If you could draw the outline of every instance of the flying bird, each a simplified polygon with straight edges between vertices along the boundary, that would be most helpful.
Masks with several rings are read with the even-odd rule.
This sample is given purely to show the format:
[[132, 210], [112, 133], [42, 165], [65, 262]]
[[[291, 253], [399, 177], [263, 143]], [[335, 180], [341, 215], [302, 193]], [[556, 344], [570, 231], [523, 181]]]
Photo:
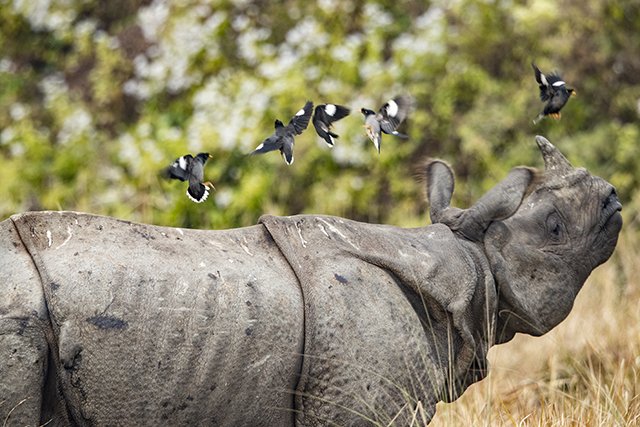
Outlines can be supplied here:
[[264, 153], [278, 149], [288, 165], [292, 164], [294, 160], [293, 152], [294, 142], [294, 136], [299, 135], [306, 129], [309, 123], [313, 109], [313, 102], [307, 101], [304, 107], [294, 115], [286, 126], [278, 119], [275, 120], [275, 130], [274, 134], [263, 141], [251, 154], [259, 154]]
[[318, 135], [325, 140], [326, 143], [331, 147], [333, 146], [335, 138], [339, 138], [337, 134], [331, 132], [332, 123], [341, 119], [350, 114], [350, 109], [341, 105], [331, 104], [321, 104], [316, 106], [314, 113], [313, 119], [312, 121]]
[[189, 183], [186, 193], [189, 198], [196, 203], [200, 203], [206, 200], [209, 194], [211, 188], [215, 190], [214, 185], [210, 182], [204, 182], [204, 166], [207, 161], [211, 157], [209, 153], [199, 153], [194, 158], [191, 154], [187, 154], [178, 158], [168, 167], [163, 170], [162, 175], [168, 179], [176, 179], [182, 181], [188, 181]]
[[377, 114], [370, 109], [362, 108], [361, 111], [364, 116], [365, 121], [364, 125], [367, 135], [380, 154], [381, 137], [381, 133], [391, 134], [404, 139], [408, 136], [397, 131], [398, 127], [406, 118], [412, 105], [412, 100], [409, 96], [403, 95], [389, 100], [382, 106]]
[[540, 97], [543, 102], [546, 102], [544, 109], [533, 121], [534, 125], [546, 116], [556, 119], [560, 119], [561, 115], [560, 111], [571, 97], [577, 93], [572, 88], [568, 88], [565, 83], [559, 75], [554, 73], [547, 75], [543, 74], [533, 62], [532, 65], [535, 73], [535, 77], [540, 89]]

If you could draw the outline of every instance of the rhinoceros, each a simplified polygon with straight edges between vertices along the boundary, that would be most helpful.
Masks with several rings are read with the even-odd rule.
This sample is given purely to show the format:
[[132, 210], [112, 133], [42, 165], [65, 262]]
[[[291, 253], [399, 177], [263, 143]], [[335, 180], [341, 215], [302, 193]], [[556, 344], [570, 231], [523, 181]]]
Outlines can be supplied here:
[[546, 333], [566, 317], [590, 272], [612, 255], [622, 223], [621, 206], [613, 186], [582, 168], [575, 168], [546, 138], [536, 137], [545, 165], [544, 171], [518, 166], [467, 210], [450, 206], [455, 179], [447, 163], [435, 160], [424, 165], [432, 225], [408, 229], [319, 215], [263, 216], [255, 226], [226, 230], [196, 230], [144, 225], [96, 215], [71, 212], [32, 212], [15, 215], [0, 224], [0, 419], [10, 425], [209, 425], [230, 426], [407, 425], [417, 408], [432, 418], [437, 401], [453, 401], [472, 383], [486, 376], [488, 347], [508, 341], [518, 332], [536, 336]]

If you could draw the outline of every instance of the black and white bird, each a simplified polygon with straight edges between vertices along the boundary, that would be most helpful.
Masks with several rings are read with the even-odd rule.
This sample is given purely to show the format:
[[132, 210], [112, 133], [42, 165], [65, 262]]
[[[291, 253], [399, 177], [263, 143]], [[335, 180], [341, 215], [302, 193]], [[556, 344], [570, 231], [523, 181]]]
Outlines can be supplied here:
[[558, 74], [553, 73], [546, 75], [542, 73], [536, 65], [531, 63], [535, 73], [535, 77], [540, 89], [540, 97], [543, 102], [546, 102], [544, 109], [533, 121], [534, 125], [546, 116], [556, 119], [560, 119], [561, 115], [561, 110], [565, 105], [571, 96], [576, 95], [574, 89], [566, 87], [566, 84]]
[[333, 146], [335, 138], [339, 138], [337, 134], [331, 132], [332, 123], [341, 119], [350, 114], [350, 109], [341, 105], [333, 104], [321, 104], [316, 106], [314, 113], [313, 119], [312, 121], [318, 135], [325, 140], [326, 143], [331, 147]]
[[186, 193], [189, 198], [196, 203], [200, 203], [206, 200], [209, 194], [210, 189], [215, 189], [214, 185], [210, 182], [204, 182], [204, 165], [211, 156], [207, 153], [199, 153], [194, 158], [191, 154], [187, 154], [178, 158], [168, 167], [163, 170], [162, 174], [165, 178], [172, 179], [176, 179], [182, 181], [188, 181], [189, 183]]
[[279, 120], [275, 119], [275, 130], [274, 134], [263, 141], [251, 154], [260, 154], [279, 149], [285, 161], [290, 166], [294, 160], [293, 150], [294, 146], [294, 136], [299, 135], [307, 128], [313, 111], [313, 102], [307, 101], [304, 107], [294, 115], [286, 126]]
[[401, 123], [405, 120], [412, 106], [412, 100], [410, 96], [402, 95], [389, 100], [380, 109], [378, 113], [362, 107], [361, 111], [364, 116], [365, 122], [364, 126], [367, 135], [380, 154], [381, 137], [381, 133], [390, 134], [402, 138], [407, 138], [407, 135], [398, 132], [397, 129]]

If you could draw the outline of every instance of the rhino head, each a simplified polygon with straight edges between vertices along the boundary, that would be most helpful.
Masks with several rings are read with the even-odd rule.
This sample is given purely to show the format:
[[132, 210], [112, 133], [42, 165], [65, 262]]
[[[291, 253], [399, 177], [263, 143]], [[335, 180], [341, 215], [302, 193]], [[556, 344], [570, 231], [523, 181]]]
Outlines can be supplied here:
[[453, 174], [448, 166], [440, 161], [433, 161], [426, 166], [428, 196], [432, 223], [444, 223], [458, 236], [482, 246], [489, 262], [498, 292], [497, 343], [509, 341], [518, 331], [537, 336], [545, 333], [562, 321], [572, 308], [575, 297], [592, 270], [607, 260], [614, 250], [622, 223], [620, 203], [613, 185], [581, 168], [574, 168], [564, 156], [545, 138], [537, 135], [536, 140], [546, 165], [544, 172], [522, 167], [513, 169], [506, 178], [484, 195], [478, 202], [468, 209], [460, 209], [449, 206], [453, 190]]

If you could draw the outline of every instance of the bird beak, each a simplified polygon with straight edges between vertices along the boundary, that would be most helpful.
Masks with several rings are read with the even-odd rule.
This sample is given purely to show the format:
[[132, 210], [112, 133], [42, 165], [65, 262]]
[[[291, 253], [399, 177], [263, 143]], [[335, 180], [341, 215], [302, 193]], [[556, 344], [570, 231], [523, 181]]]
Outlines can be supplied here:
[[215, 186], [209, 181], [205, 182], [202, 184], [208, 187], [210, 187], [214, 190], [216, 190]]
[[210, 153], [208, 156], [209, 159], [213, 158], [213, 157]]
[[571, 94], [572, 98], [574, 96], [577, 96], [577, 93], [574, 89]]

